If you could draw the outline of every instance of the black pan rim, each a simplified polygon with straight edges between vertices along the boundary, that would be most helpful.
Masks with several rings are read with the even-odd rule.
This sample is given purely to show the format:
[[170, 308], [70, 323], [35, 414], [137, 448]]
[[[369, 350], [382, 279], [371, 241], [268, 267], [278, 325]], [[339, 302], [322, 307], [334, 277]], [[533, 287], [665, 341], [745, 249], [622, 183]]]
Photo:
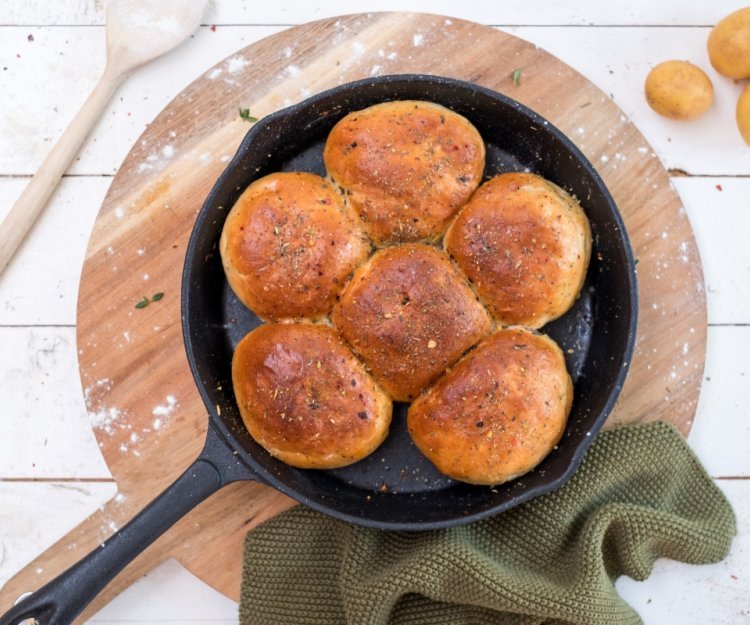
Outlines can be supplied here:
[[[274, 112], [261, 119], [247, 132], [235, 154], [214, 184], [197, 217], [189, 240], [183, 267], [181, 305], [183, 340], [192, 375], [209, 415], [209, 427], [215, 428], [228, 445], [238, 451], [238, 456], [250, 473], [247, 479], [255, 479], [276, 489], [304, 504], [326, 514], [354, 524], [393, 530], [424, 530], [445, 528], [484, 519], [523, 502], [557, 489], [568, 480], [578, 468], [595, 436], [613, 409], [625, 381], [635, 345], [638, 307], [637, 275], [633, 252], [625, 226], [614, 199], [596, 169], [572, 141], [553, 124], [531, 109], [504, 94], [471, 82], [428, 74], [395, 74], [364, 79], [340, 85], [313, 95], [301, 102]], [[622, 301], [628, 313], [627, 342], [623, 351], [623, 361], [601, 411], [592, 423], [591, 436], [584, 437], [577, 446], [566, 470], [555, 479], [536, 487], [493, 507], [473, 513], [437, 521], [413, 522], [373, 520], [335, 510], [335, 505], [325, 505], [309, 499], [296, 491], [260, 464], [236, 442], [233, 434], [219, 416], [197, 369], [195, 347], [190, 335], [192, 318], [188, 315], [190, 295], [190, 271], [199, 232], [203, 224], [210, 216], [208, 210], [223, 184], [249, 149], [255, 137], [264, 126], [339, 93], [377, 84], [403, 82], [418, 83], [426, 85], [449, 85], [483, 94], [516, 109], [531, 122], [542, 126], [570, 152], [611, 207], [611, 218], [618, 232], [627, 269], [628, 287]]]

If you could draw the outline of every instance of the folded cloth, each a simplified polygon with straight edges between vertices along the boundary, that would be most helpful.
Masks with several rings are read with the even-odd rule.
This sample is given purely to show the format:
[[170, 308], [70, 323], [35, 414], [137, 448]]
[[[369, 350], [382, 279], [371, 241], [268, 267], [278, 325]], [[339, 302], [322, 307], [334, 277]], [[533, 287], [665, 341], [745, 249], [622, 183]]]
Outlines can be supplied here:
[[638, 614], [618, 596], [613, 583], [620, 575], [645, 580], [658, 556], [690, 563], [715, 562], [725, 558], [736, 530], [733, 510], [674, 427], [659, 422], [628, 426], [599, 434], [575, 475], [562, 488], [486, 520], [450, 529], [420, 532], [388, 532], [357, 527], [298, 506], [250, 531], [246, 539], [240, 611], [241, 625], [518, 625], [559, 624], [612, 625], [641, 623]]

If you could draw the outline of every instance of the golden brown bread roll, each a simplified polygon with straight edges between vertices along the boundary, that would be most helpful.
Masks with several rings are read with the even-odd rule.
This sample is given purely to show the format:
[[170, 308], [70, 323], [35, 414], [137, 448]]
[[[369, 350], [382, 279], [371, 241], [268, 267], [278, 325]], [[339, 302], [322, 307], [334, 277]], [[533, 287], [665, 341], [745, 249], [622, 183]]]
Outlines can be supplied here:
[[439, 376], [470, 347], [491, 330], [492, 322], [487, 312], [478, 301], [466, 282], [443, 252], [424, 244], [407, 244], [381, 250], [356, 271], [332, 313], [332, 320], [347, 341], [369, 366], [374, 376], [393, 398], [400, 401], [409, 401]]
[[275, 457], [293, 466], [303, 468], [336, 468], [356, 462], [374, 451], [386, 437], [391, 418], [392, 405], [390, 400], [342, 341], [334, 329], [327, 326], [304, 324], [268, 324], [260, 326], [244, 337], [236, 347], [232, 363], [233, 387], [242, 418], [252, 437]]
[[274, 173], [253, 182], [241, 195], [227, 217], [220, 241], [220, 251], [227, 279], [239, 299], [260, 317], [275, 320], [295, 318], [319, 318], [327, 314], [350, 273], [368, 257], [371, 247], [356, 217], [347, 214], [342, 197], [329, 182], [318, 176], [307, 173]]
[[498, 484], [515, 478], [534, 468], [558, 442], [562, 435], [572, 403], [573, 388], [560, 348], [549, 338], [521, 328], [508, 328], [489, 336], [410, 406], [407, 417], [408, 429], [417, 447], [444, 474], [454, 479], [476, 484]]
[[493, 178], [481, 186], [451, 225], [444, 240], [445, 248], [472, 282], [478, 294], [498, 322], [503, 325], [522, 325], [537, 328], [565, 313], [573, 304], [581, 289], [586, 275], [591, 249], [591, 234], [589, 222], [579, 204], [566, 192], [539, 176], [527, 173], [506, 173]]
[[465, 118], [437, 104], [419, 101], [397, 101], [378, 104], [349, 114], [339, 121], [330, 132], [324, 148], [325, 165], [331, 177], [346, 190], [350, 204], [363, 220], [368, 234], [377, 245], [424, 240], [436, 240], [444, 233], [449, 221], [477, 188], [483, 175], [485, 155], [484, 143], [476, 128]]

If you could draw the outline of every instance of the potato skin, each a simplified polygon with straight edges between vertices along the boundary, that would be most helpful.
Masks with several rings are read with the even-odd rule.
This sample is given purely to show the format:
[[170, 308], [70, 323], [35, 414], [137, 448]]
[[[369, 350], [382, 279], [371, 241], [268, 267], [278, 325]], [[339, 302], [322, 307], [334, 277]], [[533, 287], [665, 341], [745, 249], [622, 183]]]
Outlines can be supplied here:
[[707, 50], [711, 64], [717, 72], [730, 78], [737, 79], [750, 78], [750, 7], [746, 7], [730, 14], [717, 23], [710, 33], [707, 42]]
[[645, 82], [645, 96], [650, 107], [659, 114], [665, 117], [676, 120], [688, 120], [697, 118], [709, 108], [713, 99], [713, 86], [705, 72], [693, 64], [686, 61], [671, 60], [656, 65], [649, 73]]
[[745, 87], [741, 93], [737, 103], [736, 112], [736, 120], [739, 131], [743, 139], [747, 145], [750, 145], [750, 83], [745, 86]]

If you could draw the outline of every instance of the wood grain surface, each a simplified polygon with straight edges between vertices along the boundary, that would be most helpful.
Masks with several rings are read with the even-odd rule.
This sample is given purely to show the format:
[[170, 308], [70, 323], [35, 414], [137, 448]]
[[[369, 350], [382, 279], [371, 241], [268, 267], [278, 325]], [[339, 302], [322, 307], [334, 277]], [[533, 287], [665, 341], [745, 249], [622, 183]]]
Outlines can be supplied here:
[[[250, 126], [237, 115], [241, 106], [258, 118], [329, 87], [367, 76], [396, 73], [429, 73], [468, 80], [502, 92], [536, 110], [572, 138], [599, 170], [622, 211], [639, 263], [640, 317], [637, 344], [627, 383], [607, 426], [656, 419], [669, 420], [687, 435], [695, 412], [705, 356], [706, 306], [700, 262], [688, 219], [667, 173], [643, 137], [605, 93], [552, 55], [518, 38], [476, 23], [423, 14], [378, 13], [329, 19], [291, 28], [237, 52], [198, 78], [166, 107], [140, 138], [120, 168], [105, 199], [90, 240], [80, 286], [78, 310], [78, 345], [82, 385], [100, 447], [119, 488], [118, 496], [11, 579], [0, 594], [0, 612], [23, 590], [38, 586], [77, 560], [133, 515], [180, 474], [200, 452], [208, 420], [185, 358], [180, 325], [180, 280], [187, 240], [201, 203]], [[175, 557], [200, 578], [232, 598], [238, 598], [241, 570], [242, 539], [249, 528], [293, 504], [290, 500], [265, 487], [250, 483], [232, 484], [199, 506], [128, 567], [84, 613], [82, 620], [166, 557]], [[135, 303], [158, 292], [164, 299], [137, 310]], [[520, 84], [514, 84], [512, 73], [520, 68]]]

